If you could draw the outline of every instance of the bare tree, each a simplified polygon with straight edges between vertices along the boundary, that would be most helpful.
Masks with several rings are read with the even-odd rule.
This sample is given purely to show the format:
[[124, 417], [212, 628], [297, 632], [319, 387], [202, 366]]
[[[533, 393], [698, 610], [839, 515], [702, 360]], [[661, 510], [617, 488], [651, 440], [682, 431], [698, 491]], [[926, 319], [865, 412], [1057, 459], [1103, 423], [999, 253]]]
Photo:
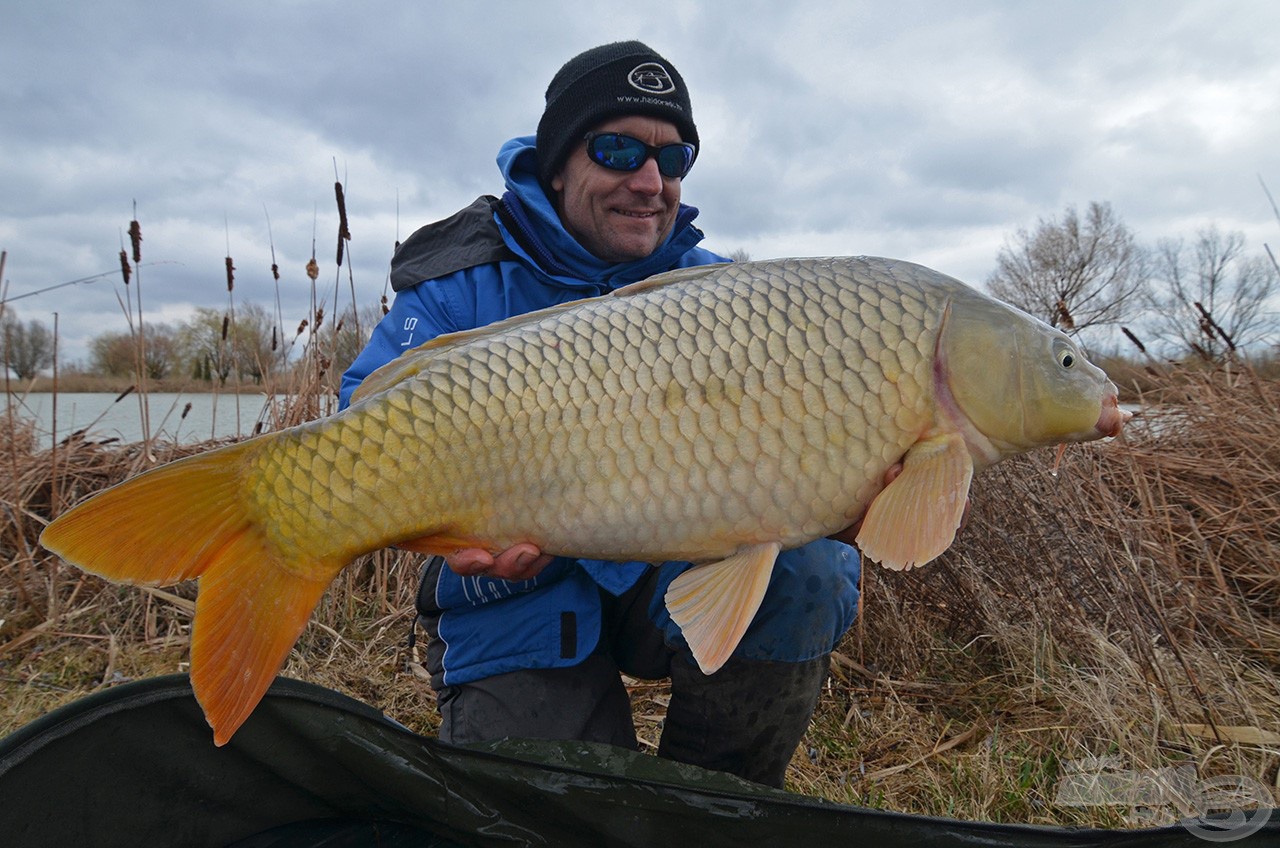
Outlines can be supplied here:
[[114, 376], [127, 376], [133, 373], [136, 365], [137, 346], [132, 334], [125, 332], [107, 331], [94, 336], [89, 343], [89, 366], [94, 373]]
[[31, 319], [24, 324], [10, 311], [4, 318], [0, 331], [5, 363], [18, 379], [27, 380], [34, 378], [43, 369], [53, 365], [54, 349], [54, 335], [46, 325], [35, 319]]
[[181, 363], [181, 351], [178, 339], [178, 330], [170, 324], [153, 324], [148, 324], [145, 339], [144, 364], [148, 377], [154, 379], [160, 379], [170, 376]]
[[[89, 361], [91, 369], [97, 373], [123, 377], [136, 374], [138, 347], [135, 335], [129, 332], [116, 332], [108, 331], [91, 338], [89, 345]], [[168, 324], [148, 324], [144, 352], [146, 377], [153, 379], [160, 379], [168, 376], [181, 364], [182, 352], [178, 339], [178, 330]]]
[[1068, 207], [1060, 220], [1041, 220], [1034, 231], [1021, 230], [999, 251], [996, 270], [988, 277], [987, 286], [992, 294], [1072, 334], [1090, 327], [1113, 326], [1126, 321], [1141, 307], [1149, 276], [1147, 253], [1107, 203], [1091, 202], [1082, 220], [1074, 207]]
[[233, 318], [232, 313], [206, 307], [197, 307], [194, 316], [179, 332], [182, 348], [195, 365], [195, 371], [202, 376], [224, 384], [232, 374], [260, 382], [275, 369], [285, 363], [287, 352], [271, 315], [261, 305], [249, 303], [238, 307]]
[[236, 352], [236, 360], [242, 376], [248, 376], [256, 383], [260, 383], [285, 363], [287, 352], [277, 324], [273, 316], [259, 304], [251, 303], [239, 306], [236, 311], [233, 336]]
[[1195, 243], [1188, 249], [1181, 239], [1160, 241], [1157, 252], [1155, 277], [1159, 284], [1151, 294], [1152, 316], [1151, 332], [1154, 336], [1206, 359], [1216, 359], [1226, 352], [1275, 338], [1280, 329], [1280, 316], [1266, 309], [1268, 299], [1280, 289], [1280, 275], [1266, 256], [1245, 256], [1245, 236], [1239, 231], [1223, 233], [1213, 224], [1198, 231]]
[[193, 372], [201, 378], [225, 383], [234, 370], [234, 350], [229, 338], [230, 318], [224, 311], [210, 307], [196, 307], [194, 315], [179, 330], [180, 345], [185, 355], [193, 364]]

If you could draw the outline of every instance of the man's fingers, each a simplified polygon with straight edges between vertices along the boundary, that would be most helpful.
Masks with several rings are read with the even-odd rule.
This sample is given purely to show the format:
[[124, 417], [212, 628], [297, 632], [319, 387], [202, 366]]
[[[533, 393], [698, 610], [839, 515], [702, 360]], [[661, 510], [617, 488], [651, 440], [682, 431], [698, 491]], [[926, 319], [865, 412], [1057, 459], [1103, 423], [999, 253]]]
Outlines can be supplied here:
[[484, 574], [496, 563], [494, 558], [487, 550], [476, 548], [471, 549], [463, 549], [446, 556], [446, 562], [451, 569], [462, 576], [475, 576]]
[[550, 556], [542, 554], [538, 547], [530, 543], [518, 543], [497, 556], [494, 566], [489, 572], [489, 576], [507, 580], [525, 580], [535, 576], [551, 560]]
[[463, 576], [482, 576], [511, 581], [527, 580], [537, 575], [553, 558], [549, 555], [543, 554], [537, 546], [530, 543], [519, 543], [495, 556], [487, 551], [477, 548], [460, 550], [446, 557], [446, 562], [452, 570]]

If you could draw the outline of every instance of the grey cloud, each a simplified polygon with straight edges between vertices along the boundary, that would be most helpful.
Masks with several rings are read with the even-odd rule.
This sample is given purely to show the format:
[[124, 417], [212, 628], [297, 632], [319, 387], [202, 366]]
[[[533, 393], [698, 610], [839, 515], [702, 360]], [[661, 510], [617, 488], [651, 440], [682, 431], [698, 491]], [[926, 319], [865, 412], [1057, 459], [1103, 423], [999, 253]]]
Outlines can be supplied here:
[[[1280, 11], [1265, 4], [1220, 4], [1208, 0], [1040, 5], [921, 3], [711, 2], [608, 16], [576, 2], [278, 3], [69, 3], [16, 5], [0, 30], [0, 185], [0, 248], [10, 251], [6, 275], [14, 293], [111, 269], [136, 199], [146, 241], [143, 286], [156, 310], [225, 304], [222, 258], [229, 247], [238, 267], [237, 298], [274, 300], [266, 215], [282, 267], [286, 322], [304, 314], [310, 289], [301, 272], [315, 236], [325, 291], [333, 289], [334, 165], [348, 190], [355, 283], [360, 298], [380, 296], [393, 240], [484, 193], [501, 190], [493, 156], [505, 138], [534, 130], [546, 82], [564, 60], [587, 45], [639, 36], [670, 57], [690, 83], [705, 150], [685, 187], [713, 247], [766, 253], [877, 252], [942, 262], [971, 279], [984, 279], [1005, 236], [1071, 204], [1106, 201], [1146, 240], [1182, 235], [1213, 218], [1280, 242], [1280, 233], [1255, 179], [1260, 173], [1280, 188], [1280, 53], [1274, 49]], [[120, 319], [115, 279], [18, 302], [25, 317], [59, 314], [62, 327], [79, 341]]]

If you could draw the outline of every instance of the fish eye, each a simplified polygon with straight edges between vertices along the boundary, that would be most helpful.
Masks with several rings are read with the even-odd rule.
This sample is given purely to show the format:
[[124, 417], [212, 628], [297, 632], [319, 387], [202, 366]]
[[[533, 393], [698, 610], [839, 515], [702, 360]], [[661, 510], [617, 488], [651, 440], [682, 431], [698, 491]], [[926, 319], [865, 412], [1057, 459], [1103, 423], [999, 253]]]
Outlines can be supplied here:
[[1072, 368], [1076, 363], [1078, 356], [1072, 349], [1064, 345], [1057, 350], [1056, 355], [1057, 360], [1060, 366], [1067, 369]]

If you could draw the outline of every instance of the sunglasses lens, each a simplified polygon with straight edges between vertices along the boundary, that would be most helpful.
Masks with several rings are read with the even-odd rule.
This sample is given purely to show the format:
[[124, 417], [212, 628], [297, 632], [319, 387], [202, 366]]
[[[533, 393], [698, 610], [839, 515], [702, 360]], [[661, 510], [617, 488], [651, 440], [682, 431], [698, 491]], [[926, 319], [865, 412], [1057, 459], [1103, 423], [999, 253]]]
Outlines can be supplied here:
[[671, 178], [683, 178], [691, 168], [696, 151], [692, 145], [681, 143], [670, 144], [659, 147], [650, 147], [642, 141], [633, 137], [617, 133], [601, 133], [588, 135], [588, 153], [595, 162], [609, 169], [623, 171], [634, 171], [640, 168], [651, 154], [655, 154], [660, 173]]
[[589, 151], [593, 159], [598, 163], [613, 170], [630, 171], [638, 169], [648, 156], [645, 145], [637, 139], [614, 133], [607, 133], [595, 136], [590, 140]]
[[673, 178], [683, 178], [689, 171], [692, 165], [694, 154], [692, 146], [683, 144], [670, 144], [658, 149], [657, 160], [660, 172], [666, 176]]

